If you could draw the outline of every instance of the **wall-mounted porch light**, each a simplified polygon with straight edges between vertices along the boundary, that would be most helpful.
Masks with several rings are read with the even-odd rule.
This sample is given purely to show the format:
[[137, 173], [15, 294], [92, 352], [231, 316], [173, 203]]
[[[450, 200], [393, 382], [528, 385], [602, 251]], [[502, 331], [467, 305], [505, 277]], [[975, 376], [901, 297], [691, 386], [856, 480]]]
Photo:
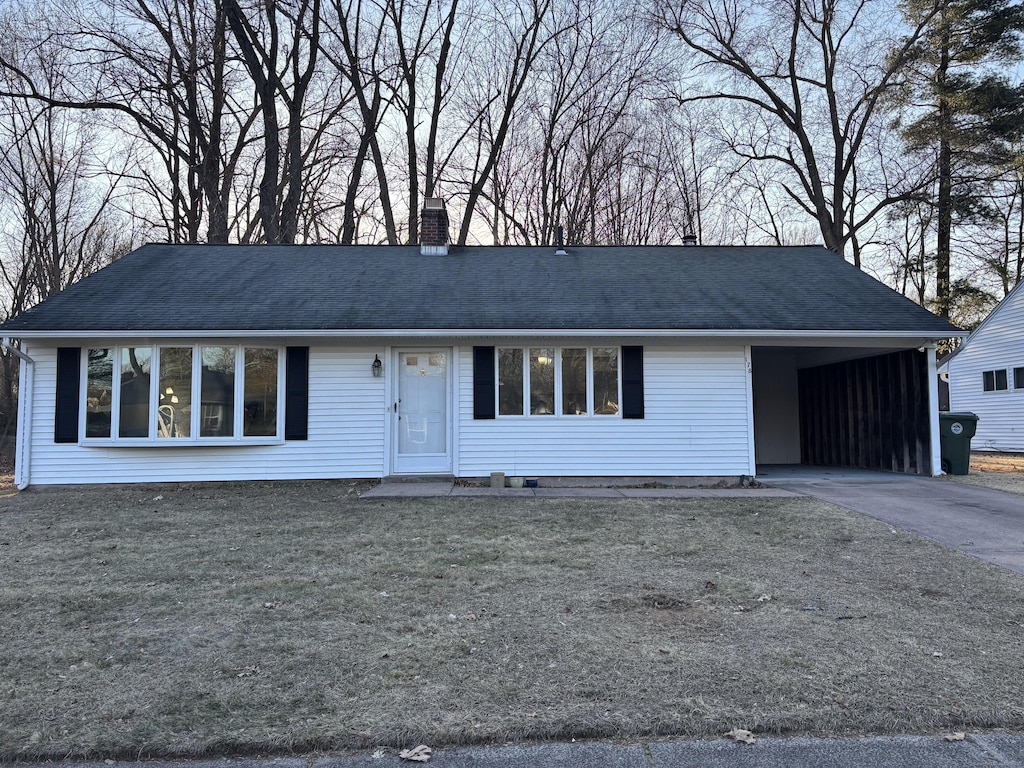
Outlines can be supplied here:
[[383, 373], [383, 366], [382, 362], [377, 354], [375, 354], [375, 359], [371, 365], [371, 369], [373, 377], [381, 377]]

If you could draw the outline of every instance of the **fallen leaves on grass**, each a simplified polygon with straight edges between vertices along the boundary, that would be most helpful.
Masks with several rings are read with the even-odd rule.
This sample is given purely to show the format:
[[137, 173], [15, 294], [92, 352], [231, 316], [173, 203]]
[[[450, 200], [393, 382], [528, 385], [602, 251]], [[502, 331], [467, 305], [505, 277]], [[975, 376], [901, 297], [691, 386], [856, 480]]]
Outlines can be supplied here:
[[737, 742], [748, 744], [754, 744], [756, 741], [756, 737], [748, 730], [734, 728], [725, 734], [725, 738], [730, 738]]
[[413, 748], [404, 750], [398, 756], [403, 760], [419, 762], [426, 762], [432, 757], [432, 751], [431, 747], [424, 745], [420, 745]]
[[259, 665], [250, 665], [252, 666], [247, 666], [239, 671], [235, 676], [239, 678], [245, 678], [254, 677], [260, 674], [261, 670]]

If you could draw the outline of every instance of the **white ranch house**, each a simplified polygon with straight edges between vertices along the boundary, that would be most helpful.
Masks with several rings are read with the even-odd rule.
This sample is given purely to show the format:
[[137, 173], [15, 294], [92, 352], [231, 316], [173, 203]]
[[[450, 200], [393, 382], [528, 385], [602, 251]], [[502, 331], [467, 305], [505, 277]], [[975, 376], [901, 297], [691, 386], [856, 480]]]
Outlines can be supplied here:
[[1023, 283], [1019, 283], [994, 309], [978, 327], [940, 367], [940, 372], [949, 384], [950, 411], [969, 411], [978, 415], [977, 431], [971, 443], [972, 450], [1024, 452], [1024, 298]]
[[959, 331], [821, 247], [448, 247], [445, 210], [433, 203], [424, 210], [424, 231], [438, 233], [421, 246], [146, 245], [0, 327], [4, 344], [22, 358], [16, 480], [20, 488], [32, 484], [386, 477], [408, 475], [486, 477], [493, 471], [532, 476], [736, 477], [757, 475], [757, 464], [832, 464], [928, 474], [939, 473], [935, 344]]

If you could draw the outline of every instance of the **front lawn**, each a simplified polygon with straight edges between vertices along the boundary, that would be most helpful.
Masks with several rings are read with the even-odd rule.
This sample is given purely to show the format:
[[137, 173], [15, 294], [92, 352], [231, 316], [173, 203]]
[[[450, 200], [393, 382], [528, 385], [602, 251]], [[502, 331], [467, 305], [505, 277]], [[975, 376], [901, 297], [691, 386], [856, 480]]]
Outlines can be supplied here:
[[540, 500], [494, 498], [359, 500], [355, 483], [319, 482], [36, 490], [0, 500], [0, 759], [175, 756], [452, 745], [593, 737], [632, 740], [661, 736], [712, 737], [738, 726], [762, 734], [890, 734], [990, 728], [1024, 729], [1021, 666], [1024, 650], [1024, 578], [847, 511], [810, 499]]

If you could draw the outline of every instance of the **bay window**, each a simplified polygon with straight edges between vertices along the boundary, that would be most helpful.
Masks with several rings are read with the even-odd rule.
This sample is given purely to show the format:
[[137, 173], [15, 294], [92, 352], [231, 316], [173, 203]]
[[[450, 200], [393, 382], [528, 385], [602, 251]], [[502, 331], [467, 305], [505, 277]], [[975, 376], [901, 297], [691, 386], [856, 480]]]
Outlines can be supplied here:
[[85, 368], [85, 439], [144, 439], [168, 444], [278, 438], [282, 432], [279, 420], [283, 370], [281, 349], [227, 345], [159, 345], [152, 347], [116, 347], [87, 349]]

